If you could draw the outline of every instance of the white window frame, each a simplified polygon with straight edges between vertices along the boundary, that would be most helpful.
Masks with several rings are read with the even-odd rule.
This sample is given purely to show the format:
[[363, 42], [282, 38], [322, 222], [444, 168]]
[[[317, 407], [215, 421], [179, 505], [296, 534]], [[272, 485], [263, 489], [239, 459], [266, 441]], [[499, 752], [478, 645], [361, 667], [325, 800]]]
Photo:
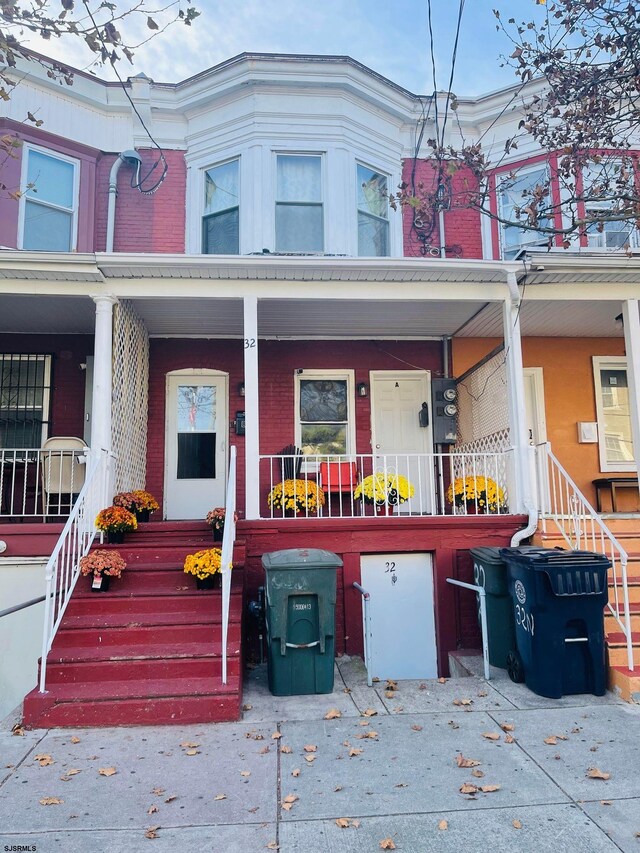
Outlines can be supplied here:
[[[68, 252], [77, 251], [80, 172], [80, 160], [31, 143], [25, 143], [22, 148], [21, 177], [20, 184], [22, 194], [19, 201], [18, 239], [18, 248], [23, 249], [25, 217], [27, 200], [50, 209], [72, 214], [71, 237], [71, 244]], [[73, 187], [73, 206], [71, 211], [67, 208], [27, 196], [28, 172], [29, 155], [31, 151], [36, 152], [72, 165], [74, 170]]]
[[[233, 162], [238, 162], [238, 194], [237, 205], [233, 205], [238, 208], [238, 255], [241, 255], [242, 237], [242, 208], [241, 204], [242, 200], [242, 159], [240, 153], [209, 164], [200, 168], [200, 180], [202, 188], [200, 195], [201, 199], [199, 220], [200, 222], [200, 232], [199, 253], [215, 257], [212, 253], [204, 253], [204, 221], [207, 215], [204, 213], [206, 194], [206, 175], [207, 171], [223, 166]], [[225, 210], [232, 210], [231, 206]], [[223, 213], [226, 211], [218, 211], [218, 213]]]
[[[547, 181], [550, 177], [550, 165], [548, 161], [541, 161], [538, 163], [515, 169], [516, 178], [520, 179], [539, 171], [544, 170], [547, 174]], [[531, 238], [524, 241], [519, 244], [519, 250], [542, 246], [546, 247], [549, 239], [549, 235], [540, 234], [538, 237], [534, 236], [539, 232], [533, 231], [526, 231], [524, 235], [531, 235]], [[502, 199], [503, 193], [500, 188], [500, 181], [505, 179], [509, 173], [505, 171], [495, 174], [495, 186], [497, 210], [499, 216], [503, 216], [503, 203]], [[505, 232], [508, 226], [498, 221], [499, 246], [500, 256], [501, 259], [506, 259], [506, 255], [507, 247], [505, 243]]]
[[328, 193], [327, 192], [327, 150], [302, 150], [278, 148], [272, 151], [272, 185], [273, 203], [272, 207], [273, 225], [272, 240], [273, 250], [276, 254], [280, 253], [277, 247], [277, 217], [276, 212], [279, 203], [277, 181], [277, 169], [278, 157], [312, 157], [320, 160], [320, 176], [321, 202], [300, 202], [300, 204], [307, 204], [315, 207], [320, 206], [322, 210], [322, 250], [308, 252], [303, 250], [288, 252], [287, 254], [299, 255], [324, 256], [327, 252], [327, 218], [326, 214]]
[[358, 166], [368, 169], [385, 177], [387, 184], [387, 193], [389, 193], [389, 189], [391, 177], [386, 170], [380, 169], [368, 163], [364, 160], [360, 158], [356, 158], [355, 165], [355, 180], [354, 184], [356, 221], [355, 226], [355, 257], [372, 257], [359, 254], [359, 214], [361, 213], [374, 219], [385, 222], [387, 226], [387, 254], [374, 256], [375, 257], [392, 257], [391, 223], [389, 213], [390, 207], [387, 203], [387, 217], [380, 217], [363, 210], [359, 206], [359, 197]]
[[[607, 245], [607, 223], [605, 222], [603, 231], [591, 230], [586, 232], [587, 246], [589, 250], [614, 252], [622, 250], [622, 246], [617, 245], [611, 246]], [[585, 220], [588, 211], [593, 210], [608, 210], [610, 206], [607, 202], [591, 201], [585, 199], [581, 202], [584, 206]], [[637, 247], [638, 243], [637, 229], [634, 222], [627, 222], [626, 225], [628, 229], [628, 242], [630, 247]], [[594, 168], [597, 164], [592, 167], [587, 166], [587, 170], [594, 171]], [[610, 165], [614, 167], [614, 161], [618, 158], [612, 158]], [[614, 225], [621, 225], [626, 223], [620, 222], [613, 222]], [[583, 169], [583, 193], [584, 191], [584, 175], [585, 169]], [[635, 174], [633, 180], [638, 179]]]
[[604, 426], [605, 422], [601, 388], [601, 380], [600, 373], [602, 369], [624, 370], [628, 372], [627, 359], [623, 356], [592, 356], [594, 379], [594, 384], [598, 430], [599, 463], [601, 472], [633, 472], [638, 470], [635, 461], [619, 462], [610, 462], [607, 457], [606, 439]]
[[[304, 369], [294, 372], [294, 423], [295, 445], [301, 447], [300, 394], [300, 380], [320, 380], [325, 379], [330, 381], [347, 380], [347, 408], [346, 449], [346, 456], [354, 456], [356, 452], [355, 396], [355, 370], [321, 369]], [[306, 473], [316, 473], [319, 467], [315, 462], [305, 462], [303, 456], [303, 466], [302, 471]]]

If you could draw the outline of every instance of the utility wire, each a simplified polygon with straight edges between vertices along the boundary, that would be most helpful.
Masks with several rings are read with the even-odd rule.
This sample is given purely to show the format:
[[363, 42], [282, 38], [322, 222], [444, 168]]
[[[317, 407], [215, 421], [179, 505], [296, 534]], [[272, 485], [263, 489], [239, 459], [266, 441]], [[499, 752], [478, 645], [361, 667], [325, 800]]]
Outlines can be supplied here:
[[460, 0], [455, 37], [451, 63], [451, 70], [448, 87], [444, 113], [442, 131], [441, 135], [440, 146], [444, 148], [445, 133], [449, 110], [451, 95], [451, 90], [453, 85], [457, 56], [458, 45], [462, 18], [465, 4], [465, 0]]
[[[149, 195], [154, 194], [163, 182], [168, 172], [168, 165], [162, 149], [150, 132], [129, 93], [128, 88], [119, 73], [114, 60], [111, 60], [111, 65], [123, 91], [140, 123], [151, 142], [159, 154], [158, 159], [149, 169], [146, 174], [135, 183], [132, 177], [131, 187], [139, 190], [142, 194]], [[95, 29], [98, 38], [105, 52], [110, 54], [102, 36], [101, 31], [89, 6], [88, 0], [82, 0], [84, 5]], [[151, 175], [162, 162], [162, 171], [160, 176], [152, 186], [145, 189], [143, 185], [151, 176]]]

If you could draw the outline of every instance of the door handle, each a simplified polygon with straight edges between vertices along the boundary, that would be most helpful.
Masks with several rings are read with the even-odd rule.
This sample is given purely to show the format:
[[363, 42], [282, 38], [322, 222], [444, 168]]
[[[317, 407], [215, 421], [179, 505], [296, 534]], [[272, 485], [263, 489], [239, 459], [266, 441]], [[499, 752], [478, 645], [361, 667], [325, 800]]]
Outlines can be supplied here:
[[376, 444], [376, 449], [380, 449], [380, 444]]

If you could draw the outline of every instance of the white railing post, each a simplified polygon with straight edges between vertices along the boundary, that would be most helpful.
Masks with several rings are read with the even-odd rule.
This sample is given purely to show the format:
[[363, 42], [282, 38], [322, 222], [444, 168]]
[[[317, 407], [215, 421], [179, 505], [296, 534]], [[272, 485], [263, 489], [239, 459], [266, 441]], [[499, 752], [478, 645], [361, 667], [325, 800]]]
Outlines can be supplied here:
[[259, 390], [258, 333], [257, 296], [245, 296], [243, 301], [244, 319], [244, 364], [245, 406], [245, 519], [256, 519], [260, 518], [259, 465]]
[[227, 649], [231, 583], [231, 569], [236, 531], [235, 513], [236, 509], [236, 463], [237, 449], [233, 445], [230, 449], [230, 457], [225, 510], [225, 518], [221, 554], [222, 598], [221, 606], [222, 626], [222, 683], [227, 684]]

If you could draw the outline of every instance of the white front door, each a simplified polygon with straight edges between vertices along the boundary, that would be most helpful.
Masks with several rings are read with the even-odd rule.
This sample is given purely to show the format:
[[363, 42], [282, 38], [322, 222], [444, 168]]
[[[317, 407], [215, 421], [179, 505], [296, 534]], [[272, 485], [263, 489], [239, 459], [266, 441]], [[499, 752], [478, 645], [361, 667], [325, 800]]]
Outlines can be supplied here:
[[362, 555], [361, 560], [361, 584], [370, 594], [369, 610], [370, 616], [368, 658], [365, 662], [370, 676], [382, 679], [424, 679], [437, 677], [437, 666], [432, 559], [429, 553], [401, 553], [393, 554]]
[[167, 375], [165, 514], [166, 519], [202, 519], [211, 508], [224, 505], [227, 461], [227, 376], [205, 371], [181, 372]]
[[423, 403], [427, 403], [427, 410], [431, 415], [431, 387], [429, 371], [411, 371], [375, 371], [371, 373], [372, 423], [372, 443], [376, 472], [386, 470], [406, 477], [414, 488], [415, 494], [411, 500], [398, 506], [394, 511], [398, 513], [428, 514], [432, 511], [434, 491], [432, 458], [418, 458], [418, 454], [432, 454], [432, 432], [430, 424], [422, 427], [420, 417]]

